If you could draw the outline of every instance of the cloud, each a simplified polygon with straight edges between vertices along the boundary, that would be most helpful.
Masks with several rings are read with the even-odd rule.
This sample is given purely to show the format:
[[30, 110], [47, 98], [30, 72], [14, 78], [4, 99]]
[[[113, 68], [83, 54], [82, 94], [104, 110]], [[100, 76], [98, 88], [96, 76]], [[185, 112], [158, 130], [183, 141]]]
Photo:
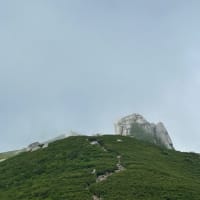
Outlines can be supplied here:
[[197, 25], [199, 16], [198, 7], [198, 2], [189, 3], [180, 1], [170, 1], [166, 2], [154, 1], [83, 1], [38, 1], [30, 2], [22, 1], [16, 1], [2, 2], [0, 6], [0, 23], [3, 28], [0, 34], [0, 97], [0, 134], [1, 138], [0, 151], [4, 151], [24, 146], [36, 140], [44, 140], [71, 129], [86, 133], [102, 132], [113, 133], [113, 122], [121, 116], [135, 112], [141, 113], [148, 119], [154, 121], [164, 121], [169, 130], [176, 146], [181, 150], [191, 150], [200, 151], [195, 141], [198, 141], [198, 104], [199, 96], [197, 91], [199, 87], [198, 53], [199, 29]]

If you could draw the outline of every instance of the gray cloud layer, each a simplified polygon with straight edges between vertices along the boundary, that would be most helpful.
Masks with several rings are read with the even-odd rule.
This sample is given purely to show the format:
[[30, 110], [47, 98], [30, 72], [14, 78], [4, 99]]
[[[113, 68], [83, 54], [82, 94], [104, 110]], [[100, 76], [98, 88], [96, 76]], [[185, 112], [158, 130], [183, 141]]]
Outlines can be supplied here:
[[163, 121], [166, 125], [177, 149], [200, 152], [199, 139], [200, 127], [198, 123], [200, 118], [199, 109], [200, 96], [199, 91], [200, 84], [199, 51], [200, 33], [199, 21], [200, 15], [199, 11], [200, 1], [190, 1], [170, 0], [165, 2], [158, 0], [127, 0], [123, 1], [115, 0], [76, 0], [44, 1], [9, 0], [0, 2], [0, 91], [0, 152], [21, 147], [35, 140], [44, 140], [71, 129], [86, 133], [102, 132], [113, 133], [113, 122], [120, 117], [133, 112], [139, 112], [151, 121]]

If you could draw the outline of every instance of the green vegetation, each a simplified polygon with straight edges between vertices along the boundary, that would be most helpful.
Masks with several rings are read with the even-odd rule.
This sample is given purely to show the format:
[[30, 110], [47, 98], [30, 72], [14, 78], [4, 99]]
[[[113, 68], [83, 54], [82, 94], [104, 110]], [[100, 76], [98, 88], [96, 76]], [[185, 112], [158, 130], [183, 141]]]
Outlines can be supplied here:
[[[192, 153], [183, 153], [169, 150], [136, 140], [130, 137], [107, 135], [94, 137], [80, 136], [70, 137], [50, 144], [48, 148], [39, 150], [34, 152], [25, 152], [0, 163], [0, 199], [5, 200], [91, 200], [93, 195], [99, 196], [104, 200], [196, 200], [200, 199], [200, 155]], [[118, 173], [114, 173], [104, 181], [96, 183], [97, 176], [116, 170], [117, 156], [121, 154], [121, 163], [126, 169]], [[90, 141], [98, 141], [98, 145], [91, 145]], [[96, 169], [96, 174], [92, 174], [93, 169]], [[119, 138], [121, 142], [117, 141]]]
[[15, 156], [21, 152], [23, 152], [23, 148], [22, 150], [11, 151], [3, 153], [0, 153], [0, 160], [3, 159], [7, 159], [12, 157]]

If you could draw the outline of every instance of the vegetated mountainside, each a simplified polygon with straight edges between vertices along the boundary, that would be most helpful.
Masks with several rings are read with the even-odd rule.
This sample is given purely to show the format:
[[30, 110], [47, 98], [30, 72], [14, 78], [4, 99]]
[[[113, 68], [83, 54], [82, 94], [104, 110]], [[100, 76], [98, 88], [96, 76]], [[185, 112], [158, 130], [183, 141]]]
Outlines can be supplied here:
[[7, 152], [5, 153], [0, 153], [0, 161], [2, 158], [2, 160], [6, 159], [10, 157], [15, 153], [11, 152]]
[[0, 163], [0, 199], [5, 200], [92, 200], [154, 200], [200, 200], [200, 155], [192, 153], [183, 153], [158, 147], [126, 136], [106, 135], [93, 137], [85, 136], [80, 136], [70, 137], [50, 144], [48, 148], [38, 150], [38, 151], [22, 153], [5, 161]]
[[51, 139], [47, 141], [41, 142], [43, 143], [37, 142], [35, 142], [30, 144], [26, 147], [18, 150], [11, 151], [0, 153], [0, 162], [2, 162], [9, 158], [13, 157], [23, 152], [28, 152], [35, 151], [42, 148], [47, 148], [49, 144], [59, 140], [65, 139], [67, 137], [72, 136], [76, 136], [80, 135], [79, 133], [71, 131], [69, 134], [63, 134]]
[[10, 151], [8, 152], [0, 153], [0, 161], [6, 159], [10, 158], [11, 157], [15, 156], [20, 153], [24, 151], [24, 149], [20, 150]]

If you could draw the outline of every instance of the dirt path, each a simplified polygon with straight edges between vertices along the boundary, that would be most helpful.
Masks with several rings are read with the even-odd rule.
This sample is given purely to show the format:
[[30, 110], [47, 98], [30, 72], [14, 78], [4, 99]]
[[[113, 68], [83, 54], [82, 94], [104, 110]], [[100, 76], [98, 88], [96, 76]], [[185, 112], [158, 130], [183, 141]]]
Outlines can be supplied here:
[[[113, 174], [118, 173], [125, 170], [126, 169], [122, 166], [121, 161], [121, 155], [119, 155], [115, 158], [117, 158], [117, 163], [116, 165], [117, 169], [112, 172], [106, 172], [105, 174], [101, 175], [96, 178], [96, 183], [103, 182], [101, 181], [106, 181], [108, 177], [112, 176]], [[92, 141], [94, 142], [90, 144], [95, 145], [96, 145], [96, 144], [100, 146], [101, 146], [102, 150], [106, 152], [107, 152], [107, 149], [103, 146], [98, 143], [98, 141]], [[102, 198], [95, 195], [93, 195], [92, 198], [92, 200], [102, 200]], [[96, 174], [96, 169], [93, 169], [92, 174]]]
[[118, 173], [126, 169], [121, 165], [121, 157], [119, 154], [117, 157], [118, 161], [116, 165], [117, 167], [117, 169], [115, 171], [111, 172], [107, 172], [104, 174], [97, 177], [96, 181], [97, 183], [100, 182], [105, 181], [108, 177], [113, 175], [114, 173]]

